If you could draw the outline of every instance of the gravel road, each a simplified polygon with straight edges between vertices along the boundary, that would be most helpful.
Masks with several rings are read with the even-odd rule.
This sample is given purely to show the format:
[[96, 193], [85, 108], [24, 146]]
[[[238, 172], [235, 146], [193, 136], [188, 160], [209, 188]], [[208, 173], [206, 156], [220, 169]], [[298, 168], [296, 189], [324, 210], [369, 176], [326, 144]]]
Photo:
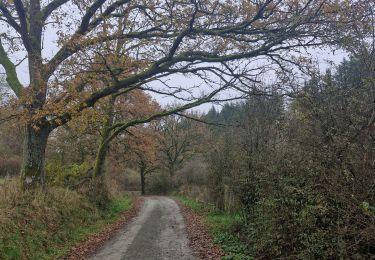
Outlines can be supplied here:
[[177, 259], [186, 260], [195, 259], [192, 255], [191, 249], [189, 247], [184, 221], [179, 208], [175, 201], [166, 197], [145, 197], [144, 202], [138, 216], [121, 230], [110, 240], [103, 245], [90, 259], [95, 260], [118, 260], [122, 259], [129, 260], [152, 260]]

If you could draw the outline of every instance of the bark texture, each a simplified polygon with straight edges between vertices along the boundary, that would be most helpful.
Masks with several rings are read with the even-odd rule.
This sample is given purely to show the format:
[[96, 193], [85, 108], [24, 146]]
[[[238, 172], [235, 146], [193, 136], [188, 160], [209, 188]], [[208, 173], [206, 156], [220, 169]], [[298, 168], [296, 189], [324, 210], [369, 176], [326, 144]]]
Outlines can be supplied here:
[[50, 132], [49, 128], [44, 126], [39, 128], [28, 124], [25, 128], [25, 134], [23, 154], [23, 160], [21, 172], [22, 180], [22, 184], [23, 188], [30, 188], [34, 187], [38, 185], [44, 185], [45, 181], [45, 173], [44, 169], [45, 157], [45, 153], [48, 137]]
[[94, 169], [94, 172], [93, 177], [96, 177], [101, 176], [104, 174], [104, 170], [106, 158], [109, 148], [109, 144], [108, 139], [111, 133], [111, 129], [110, 128], [113, 123], [114, 117], [113, 119], [114, 105], [116, 99], [116, 95], [112, 96], [108, 104], [106, 111], [106, 120], [104, 124], [99, 145], [97, 152]]

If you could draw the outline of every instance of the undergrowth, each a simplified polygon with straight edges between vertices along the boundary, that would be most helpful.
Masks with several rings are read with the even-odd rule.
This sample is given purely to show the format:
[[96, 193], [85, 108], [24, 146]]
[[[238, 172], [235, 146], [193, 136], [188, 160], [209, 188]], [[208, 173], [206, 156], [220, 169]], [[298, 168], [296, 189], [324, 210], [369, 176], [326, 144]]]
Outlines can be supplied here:
[[0, 187], [0, 259], [55, 259], [64, 256], [74, 244], [85, 239], [92, 233], [97, 232], [102, 229], [105, 225], [116, 221], [122, 212], [128, 209], [132, 206], [132, 201], [129, 197], [124, 197], [111, 201], [106, 210], [100, 210], [85, 197], [73, 191], [57, 187], [51, 187], [44, 191], [38, 190], [32, 193], [28, 192], [23, 192], [19, 189], [17, 181], [8, 181]]
[[218, 245], [225, 251], [226, 255], [221, 259], [226, 260], [247, 260], [253, 259], [254, 251], [253, 247], [241, 240], [241, 229], [238, 228], [242, 226], [243, 219], [239, 213], [230, 213], [214, 210], [214, 208], [189, 198], [181, 196], [176, 197], [187, 207], [193, 209], [197, 213], [201, 215], [208, 226], [214, 240], [214, 243]]

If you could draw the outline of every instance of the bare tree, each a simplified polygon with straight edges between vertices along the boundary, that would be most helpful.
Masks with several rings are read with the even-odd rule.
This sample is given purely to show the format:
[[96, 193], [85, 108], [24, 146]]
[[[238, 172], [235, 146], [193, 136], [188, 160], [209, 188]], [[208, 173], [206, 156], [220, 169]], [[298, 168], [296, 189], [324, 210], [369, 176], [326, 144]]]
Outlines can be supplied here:
[[173, 115], [163, 119], [161, 122], [161, 132], [162, 134], [159, 148], [164, 166], [164, 167], [172, 178], [175, 175], [176, 171], [180, 169], [183, 165], [183, 164], [189, 157], [193, 155], [195, 148], [197, 148], [201, 140], [199, 140], [199, 126], [194, 124], [192, 120], [175, 115]]

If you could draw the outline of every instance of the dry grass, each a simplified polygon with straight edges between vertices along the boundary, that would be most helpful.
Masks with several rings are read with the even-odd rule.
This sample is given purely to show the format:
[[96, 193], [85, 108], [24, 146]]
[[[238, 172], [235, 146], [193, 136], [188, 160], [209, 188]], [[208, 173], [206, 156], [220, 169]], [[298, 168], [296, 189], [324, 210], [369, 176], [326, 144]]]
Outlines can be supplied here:
[[70, 245], [72, 241], [79, 239], [80, 234], [75, 233], [78, 229], [101, 219], [101, 215], [98, 209], [83, 197], [75, 192], [60, 188], [50, 188], [44, 191], [38, 190], [31, 192], [23, 192], [20, 188], [17, 180], [6, 180], [3, 185], [0, 185], [0, 259], [49, 259], [63, 255]]

